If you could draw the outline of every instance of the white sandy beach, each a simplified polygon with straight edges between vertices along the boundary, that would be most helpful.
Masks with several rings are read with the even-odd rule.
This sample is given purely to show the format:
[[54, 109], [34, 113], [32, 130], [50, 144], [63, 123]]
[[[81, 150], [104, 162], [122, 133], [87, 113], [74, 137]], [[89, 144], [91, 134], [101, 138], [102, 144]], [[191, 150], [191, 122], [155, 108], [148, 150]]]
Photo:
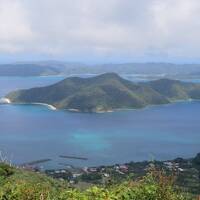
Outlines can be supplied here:
[[1, 98], [0, 100], [0, 104], [10, 104], [11, 103], [10, 99], [6, 98]]
[[[33, 103], [13, 103], [14, 104], [25, 104], [40, 105], [45, 106], [52, 110], [56, 110], [58, 109], [54, 106], [49, 104], [36, 102], [37, 103], [31, 102]], [[1, 98], [0, 100], [0, 104], [11, 104], [11, 102], [12, 104], [11, 100], [7, 98]]]
[[58, 109], [54, 106], [49, 104], [43, 103], [30, 103], [28, 104], [38, 105], [42, 105], [47, 107], [52, 110], [56, 110]]

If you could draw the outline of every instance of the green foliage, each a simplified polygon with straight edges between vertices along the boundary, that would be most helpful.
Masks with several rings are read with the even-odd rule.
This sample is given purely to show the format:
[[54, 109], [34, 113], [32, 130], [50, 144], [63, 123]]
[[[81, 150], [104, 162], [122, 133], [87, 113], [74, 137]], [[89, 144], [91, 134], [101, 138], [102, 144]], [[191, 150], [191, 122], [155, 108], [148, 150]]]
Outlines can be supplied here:
[[96, 173], [91, 173], [93, 174], [84, 174], [80, 176], [82, 177], [80, 177], [82, 181], [85, 181], [88, 182], [86, 181], [91, 182], [96, 182], [97, 180], [101, 180], [102, 176], [100, 174]]
[[9, 165], [4, 163], [0, 163], [0, 177], [7, 177], [13, 174], [14, 173], [14, 169], [10, 166]]
[[[150, 173], [140, 181], [132, 182], [134, 181], [126, 181], [121, 184], [113, 185], [105, 187], [93, 186], [86, 190], [82, 191], [69, 187], [67, 183], [63, 181], [58, 181], [41, 174], [36, 173], [12, 168], [14, 174], [6, 176], [5, 180], [1, 181], [0, 194], [0, 200], [185, 200], [190, 199], [176, 191], [173, 185], [173, 178], [165, 176], [164, 173], [158, 172], [154, 172]], [[9, 167], [3, 164], [3, 168], [7, 170]]]
[[196, 154], [198, 155], [193, 159], [194, 164], [199, 165], [200, 165], [200, 153]]

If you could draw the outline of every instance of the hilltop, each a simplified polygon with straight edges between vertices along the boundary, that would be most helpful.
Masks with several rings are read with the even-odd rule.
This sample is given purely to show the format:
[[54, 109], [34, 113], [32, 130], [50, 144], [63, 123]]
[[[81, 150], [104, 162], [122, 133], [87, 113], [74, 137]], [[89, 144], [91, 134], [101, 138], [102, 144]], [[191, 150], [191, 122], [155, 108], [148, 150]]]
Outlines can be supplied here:
[[6, 97], [13, 103], [43, 103], [52, 105], [59, 109], [69, 109], [84, 112], [100, 112], [118, 109], [131, 109], [142, 108], [149, 105], [154, 105], [167, 104], [177, 100], [200, 99], [200, 84], [187, 83], [176, 80], [164, 79], [142, 83], [134, 83], [125, 79], [114, 73], [107, 73], [95, 77], [89, 78], [70, 77], [50, 86], [34, 88], [26, 90], [20, 90], [9, 93]]

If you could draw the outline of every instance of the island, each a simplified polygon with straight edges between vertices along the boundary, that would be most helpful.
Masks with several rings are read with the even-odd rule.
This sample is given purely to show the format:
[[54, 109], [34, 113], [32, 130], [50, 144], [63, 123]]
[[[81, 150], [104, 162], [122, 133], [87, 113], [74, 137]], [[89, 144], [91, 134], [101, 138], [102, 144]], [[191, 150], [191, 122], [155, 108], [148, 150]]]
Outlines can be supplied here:
[[168, 104], [176, 101], [185, 100], [200, 100], [200, 84], [196, 83], [183, 82], [178, 80], [165, 79], [161, 79], [153, 81], [135, 83], [128, 80], [124, 79], [115, 73], [106, 73], [90, 78], [70, 77], [50, 86], [40, 87], [23, 90], [13, 91], [4, 97], [11, 103], [30, 104], [43, 104], [50, 105], [57, 109], [65, 109], [73, 111], [86, 112], [106, 112], [121, 109], [134, 109], [143, 108], [150, 105], [157, 105]]
[[53, 76], [60, 75], [61, 73], [59, 68], [54, 66], [57, 64], [53, 63], [42, 62], [38, 62], [34, 63], [35, 62], [31, 62], [29, 63], [18, 63], [4, 64], [0, 64], [0, 76], [11, 77], [20, 77], [45, 76]]

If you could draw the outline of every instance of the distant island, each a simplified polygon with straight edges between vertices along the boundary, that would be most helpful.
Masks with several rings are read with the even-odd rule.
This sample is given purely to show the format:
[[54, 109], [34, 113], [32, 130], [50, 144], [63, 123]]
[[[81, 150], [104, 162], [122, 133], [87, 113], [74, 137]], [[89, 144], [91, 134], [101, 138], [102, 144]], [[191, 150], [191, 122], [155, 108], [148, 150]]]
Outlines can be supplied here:
[[175, 78], [182, 79], [200, 79], [200, 64], [185, 64], [163, 63], [125, 63], [93, 64], [89, 64], [83, 63], [62, 61], [50, 60], [38, 61], [21, 62], [6, 64], [0, 64], [0, 76], [12, 77], [16, 76], [25, 77], [36, 76], [34, 77], [41, 76], [70, 76], [79, 75], [77, 76], [86, 75], [96, 75], [113, 72], [122, 75], [133, 77], [149, 78], [149, 79], [157, 77], [164, 78], [177, 79]]
[[114, 73], [106, 73], [90, 78], [70, 77], [50, 86], [34, 88], [25, 90], [20, 90], [9, 93], [5, 98], [12, 103], [24, 103], [47, 104], [59, 109], [65, 109], [73, 111], [86, 112], [106, 112], [118, 109], [134, 109], [143, 108], [150, 105], [158, 105], [171, 103], [175, 101], [192, 99], [196, 100], [200, 99], [200, 84], [182, 82], [177, 80], [161, 79], [153, 81], [138, 83], [134, 83], [125, 79]]
[[18, 76], [22, 77], [39, 76], [47, 76], [58, 75], [61, 73], [60, 70], [52, 65], [45, 65], [42, 63], [17, 63], [15, 64], [0, 64], [0, 76], [4, 76], [13, 77]]

